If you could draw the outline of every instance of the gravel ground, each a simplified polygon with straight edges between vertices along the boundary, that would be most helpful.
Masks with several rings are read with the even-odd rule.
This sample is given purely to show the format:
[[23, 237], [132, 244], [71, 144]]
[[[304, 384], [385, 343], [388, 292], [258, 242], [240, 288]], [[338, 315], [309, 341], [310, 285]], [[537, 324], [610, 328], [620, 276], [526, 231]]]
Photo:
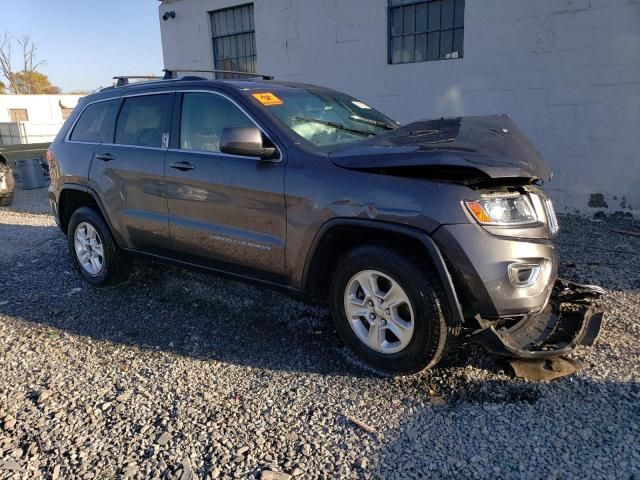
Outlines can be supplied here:
[[[638, 366], [640, 343], [640, 239], [610, 232], [610, 228], [639, 228], [629, 220], [590, 221], [576, 217], [561, 217], [562, 232], [558, 239], [563, 261], [560, 273], [571, 279], [603, 285], [608, 292], [599, 302], [608, 313], [606, 327], [596, 347], [572, 355], [586, 365], [578, 374], [548, 383], [515, 379], [506, 365], [471, 346], [456, 364], [411, 377], [390, 378], [376, 374], [352, 358], [337, 339], [324, 309], [302, 305], [280, 294], [205, 275], [162, 266], [138, 268], [128, 283], [113, 289], [91, 290], [74, 272], [66, 252], [65, 240], [47, 214], [46, 191], [18, 191], [13, 207], [0, 208], [0, 478], [270, 478], [263, 469], [306, 478], [529, 478], [533, 479], [640, 478], [640, 395]], [[349, 421], [349, 415], [376, 429], [371, 434]], [[434, 389], [445, 401], [429, 401]]]

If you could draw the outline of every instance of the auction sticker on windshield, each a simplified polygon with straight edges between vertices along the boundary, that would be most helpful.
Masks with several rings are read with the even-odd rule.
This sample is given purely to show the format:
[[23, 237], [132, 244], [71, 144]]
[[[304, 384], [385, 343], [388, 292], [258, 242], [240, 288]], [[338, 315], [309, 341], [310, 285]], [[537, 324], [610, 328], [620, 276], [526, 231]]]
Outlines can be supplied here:
[[251, 94], [261, 103], [266, 106], [282, 105], [284, 102], [274, 94], [269, 92], [262, 93], [257, 93]]

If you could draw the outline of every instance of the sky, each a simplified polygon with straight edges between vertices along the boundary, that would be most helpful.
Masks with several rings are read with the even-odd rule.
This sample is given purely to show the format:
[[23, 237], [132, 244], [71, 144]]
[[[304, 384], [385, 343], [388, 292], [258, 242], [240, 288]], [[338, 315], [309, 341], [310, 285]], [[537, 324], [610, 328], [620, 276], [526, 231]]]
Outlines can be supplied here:
[[[111, 78], [118, 74], [136, 75], [160, 74], [163, 67], [157, 0], [65, 0], [61, 1], [45, 0], [0, 0], [0, 36], [5, 30], [17, 38], [28, 33], [38, 45], [37, 58], [47, 62], [37, 70], [49, 76], [51, 83], [61, 88], [63, 92], [80, 91], [90, 91], [113, 84]], [[14, 69], [21, 69], [19, 54], [15, 46], [12, 51]]]

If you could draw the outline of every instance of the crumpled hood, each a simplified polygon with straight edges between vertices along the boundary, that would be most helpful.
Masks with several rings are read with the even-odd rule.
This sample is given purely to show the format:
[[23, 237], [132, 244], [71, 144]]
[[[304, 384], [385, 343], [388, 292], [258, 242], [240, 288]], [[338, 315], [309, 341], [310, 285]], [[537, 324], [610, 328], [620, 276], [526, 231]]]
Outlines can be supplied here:
[[330, 153], [331, 160], [340, 167], [365, 170], [416, 167], [460, 167], [476, 170], [491, 178], [521, 177], [532, 179], [550, 180], [552, 173], [540, 154], [508, 115], [494, 115], [451, 118], [435, 120], [418, 121], [376, 136], [346, 147], [340, 147]]

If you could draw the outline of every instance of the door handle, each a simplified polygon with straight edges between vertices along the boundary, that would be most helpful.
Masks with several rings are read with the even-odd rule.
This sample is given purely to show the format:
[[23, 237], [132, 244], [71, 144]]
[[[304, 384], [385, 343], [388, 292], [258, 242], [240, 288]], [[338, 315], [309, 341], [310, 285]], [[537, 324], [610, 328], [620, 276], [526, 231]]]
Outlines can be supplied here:
[[95, 158], [103, 161], [110, 161], [115, 159], [115, 158], [112, 154], [108, 153], [105, 153], [101, 154], [97, 154], [96, 153]]
[[188, 162], [184, 161], [180, 162], [175, 162], [170, 164], [170, 167], [176, 169], [184, 171], [191, 170], [192, 170], [196, 167], [194, 165]]

